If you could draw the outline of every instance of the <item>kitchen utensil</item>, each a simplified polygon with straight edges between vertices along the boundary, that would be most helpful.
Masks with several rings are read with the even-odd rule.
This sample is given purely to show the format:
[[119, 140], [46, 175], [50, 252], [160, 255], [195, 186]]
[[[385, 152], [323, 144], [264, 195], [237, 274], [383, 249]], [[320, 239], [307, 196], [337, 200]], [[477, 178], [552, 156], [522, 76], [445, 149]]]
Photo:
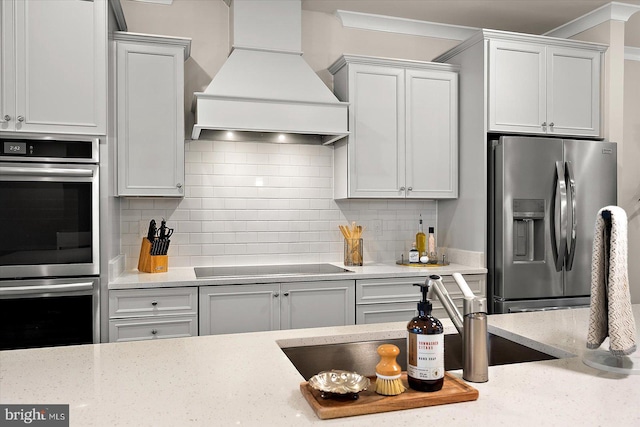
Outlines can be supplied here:
[[320, 391], [323, 398], [329, 398], [335, 395], [348, 395], [354, 399], [358, 399], [358, 395], [361, 391], [366, 390], [370, 383], [370, 379], [355, 372], [340, 370], [323, 371], [309, 379], [309, 385], [313, 388]]
[[157, 230], [156, 225], [156, 223], [154, 219], [153, 218], [150, 222], [148, 230], [147, 239], [152, 243], [156, 235]]

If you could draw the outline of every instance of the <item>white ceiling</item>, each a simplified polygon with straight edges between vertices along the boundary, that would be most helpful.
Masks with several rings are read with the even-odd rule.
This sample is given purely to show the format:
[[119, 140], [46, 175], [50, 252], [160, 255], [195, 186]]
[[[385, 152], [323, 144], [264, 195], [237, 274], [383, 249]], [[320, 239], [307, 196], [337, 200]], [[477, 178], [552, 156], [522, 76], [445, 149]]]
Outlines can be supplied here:
[[[464, 26], [521, 32], [533, 34], [543, 34], [611, 2], [606, 0], [302, 0], [302, 6], [304, 10], [332, 13], [339, 9], [344, 10]], [[625, 26], [625, 45], [629, 46], [640, 47], [640, 11], [631, 17]], [[619, 3], [627, 3], [640, 6], [640, 0], [618, 0]]]

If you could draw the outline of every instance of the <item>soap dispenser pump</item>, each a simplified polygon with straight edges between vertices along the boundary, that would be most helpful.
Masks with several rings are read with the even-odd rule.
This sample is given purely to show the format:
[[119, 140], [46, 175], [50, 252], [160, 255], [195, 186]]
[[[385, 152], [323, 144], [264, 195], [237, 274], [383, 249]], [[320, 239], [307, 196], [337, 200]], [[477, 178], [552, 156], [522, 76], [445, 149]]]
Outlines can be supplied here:
[[422, 292], [422, 299], [417, 305], [419, 315], [415, 317], [407, 324], [408, 338], [407, 350], [408, 358], [407, 369], [408, 383], [411, 388], [418, 391], [433, 392], [442, 389], [444, 381], [444, 329], [441, 322], [431, 314], [432, 310], [432, 303], [427, 298], [429, 284], [413, 284], [420, 287]]

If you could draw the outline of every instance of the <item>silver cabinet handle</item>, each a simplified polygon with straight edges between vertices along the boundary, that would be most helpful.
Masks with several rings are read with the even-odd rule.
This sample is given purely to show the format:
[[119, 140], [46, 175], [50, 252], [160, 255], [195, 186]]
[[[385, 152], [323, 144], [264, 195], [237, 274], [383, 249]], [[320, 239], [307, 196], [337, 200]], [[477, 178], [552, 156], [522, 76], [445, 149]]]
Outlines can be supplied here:
[[290, 296], [289, 295], [289, 292], [285, 292], [283, 295], [286, 297]]
[[9, 122], [11, 120], [11, 116], [7, 115], [6, 115], [3, 117], [4, 121]]
[[541, 126], [541, 127], [546, 128], [547, 124], [546, 121], [542, 123]]
[[20, 122], [23, 122], [24, 121], [24, 117], [22, 116], [17, 116], [17, 120]]
[[177, 183], [176, 186], [178, 189], [182, 188], [182, 184], [181, 183]]
[[273, 295], [275, 299], [276, 298], [279, 297], [279, 293], [277, 292], [276, 291]]
[[157, 329], [152, 329], [151, 332], [154, 336], [155, 335], [158, 333]]
[[550, 123], [549, 124], [550, 127], [554, 127], [554, 122], [552, 122]]
[[401, 191], [405, 191], [405, 187], [404, 186], [400, 187], [399, 191], [400, 190]]
[[157, 306], [158, 302], [159, 301], [155, 301], [155, 300], [151, 302], [152, 307], [153, 306]]
[[406, 190], [411, 191], [414, 189], [412, 187], [407, 187], [409, 188]]

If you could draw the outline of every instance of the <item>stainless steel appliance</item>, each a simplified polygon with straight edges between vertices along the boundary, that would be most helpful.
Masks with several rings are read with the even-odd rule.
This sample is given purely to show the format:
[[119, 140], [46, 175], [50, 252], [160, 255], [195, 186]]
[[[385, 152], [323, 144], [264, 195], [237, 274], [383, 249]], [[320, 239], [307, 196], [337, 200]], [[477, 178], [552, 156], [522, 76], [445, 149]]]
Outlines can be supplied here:
[[0, 350], [79, 344], [98, 343], [100, 335], [99, 324], [99, 310], [100, 292], [99, 279], [95, 277], [50, 279], [7, 281], [0, 282]]
[[489, 292], [493, 302], [492, 312], [497, 313], [565, 308], [589, 305], [592, 244], [595, 220], [598, 210], [604, 206], [616, 204], [617, 173], [616, 168], [617, 151], [615, 143], [595, 141], [529, 137], [503, 136], [491, 143], [489, 187]]
[[98, 139], [85, 137], [21, 135], [0, 135], [0, 222], [3, 226], [0, 242], [0, 348], [5, 349], [99, 342], [99, 212]]

